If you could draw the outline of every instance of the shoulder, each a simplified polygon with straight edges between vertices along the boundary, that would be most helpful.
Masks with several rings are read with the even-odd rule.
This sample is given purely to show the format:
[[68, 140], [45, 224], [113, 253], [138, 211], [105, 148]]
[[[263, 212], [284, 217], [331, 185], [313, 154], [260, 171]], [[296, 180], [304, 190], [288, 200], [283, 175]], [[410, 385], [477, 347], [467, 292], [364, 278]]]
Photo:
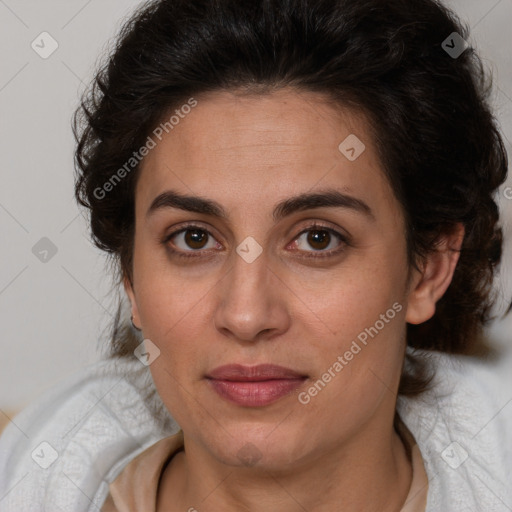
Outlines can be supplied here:
[[55, 386], [15, 417], [0, 436], [0, 486], [1, 510], [17, 512], [45, 510], [65, 511], [72, 510], [76, 512], [97, 509], [108, 492], [108, 485], [130, 459], [162, 438], [176, 432], [179, 428], [168, 413], [157, 394], [148, 368], [134, 358], [105, 360], [86, 367], [79, 373]]
[[400, 415], [416, 439], [424, 460], [429, 482], [427, 512], [448, 509], [454, 512], [471, 509], [480, 510], [507, 511], [512, 504], [512, 491], [509, 481], [512, 468], [512, 377], [510, 356], [495, 362], [486, 362], [463, 356], [454, 356], [428, 351], [414, 351], [415, 356], [428, 360], [435, 371], [435, 376], [431, 390], [417, 398], [399, 398], [397, 408]]

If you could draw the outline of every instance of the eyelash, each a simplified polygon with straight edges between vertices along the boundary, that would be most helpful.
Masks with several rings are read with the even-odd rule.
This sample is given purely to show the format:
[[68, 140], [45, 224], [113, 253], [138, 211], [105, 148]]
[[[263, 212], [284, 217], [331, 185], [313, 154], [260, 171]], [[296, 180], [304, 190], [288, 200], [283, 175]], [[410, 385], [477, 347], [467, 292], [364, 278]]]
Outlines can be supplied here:
[[[326, 231], [338, 238], [341, 243], [338, 248], [328, 251], [308, 251], [301, 257], [319, 259], [333, 257], [337, 255], [345, 250], [345, 246], [349, 245], [348, 238], [333, 229], [321, 224], [314, 223], [301, 231], [294, 239], [295, 242], [300, 236], [309, 231]], [[213, 236], [208, 230], [201, 226], [194, 224], [190, 224], [181, 227], [177, 230], [165, 236], [161, 241], [172, 254], [180, 258], [193, 258], [202, 257], [200, 253], [205, 252], [201, 250], [182, 251], [174, 249], [167, 243], [175, 236], [183, 232], [190, 230], [197, 230], [202, 231], [213, 237]]]

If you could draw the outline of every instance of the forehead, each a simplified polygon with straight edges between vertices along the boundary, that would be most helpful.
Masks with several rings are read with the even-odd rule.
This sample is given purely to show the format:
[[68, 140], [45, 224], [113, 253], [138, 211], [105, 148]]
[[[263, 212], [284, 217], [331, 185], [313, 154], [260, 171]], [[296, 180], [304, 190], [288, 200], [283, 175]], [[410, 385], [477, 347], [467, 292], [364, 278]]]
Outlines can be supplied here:
[[[137, 187], [137, 203], [147, 206], [156, 195], [169, 188], [210, 196], [227, 202], [248, 204], [251, 198], [263, 205], [272, 196], [281, 197], [313, 190], [317, 186], [322, 188], [335, 186], [348, 192], [384, 195], [391, 193], [381, 168], [371, 136], [367, 119], [361, 113], [336, 107], [321, 94], [287, 89], [263, 95], [243, 95], [230, 91], [215, 92], [196, 98], [197, 105], [183, 113], [168, 132], [164, 130], [159, 140], [143, 161]], [[339, 146], [347, 139], [352, 142], [359, 140], [365, 146], [358, 158], [351, 161]], [[355, 149], [361, 151], [362, 146]]]

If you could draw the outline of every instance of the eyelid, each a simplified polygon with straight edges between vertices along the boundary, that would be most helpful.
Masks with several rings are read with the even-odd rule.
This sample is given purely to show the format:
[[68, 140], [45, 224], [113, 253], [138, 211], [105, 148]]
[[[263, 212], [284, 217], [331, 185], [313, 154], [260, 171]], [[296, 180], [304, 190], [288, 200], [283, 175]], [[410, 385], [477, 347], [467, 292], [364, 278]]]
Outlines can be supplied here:
[[327, 221], [311, 220], [302, 222], [304, 226], [295, 237], [295, 239], [299, 236], [308, 231], [317, 229], [318, 230], [325, 230], [335, 234], [339, 236], [344, 239], [348, 240], [351, 236], [345, 230]]
[[296, 249], [293, 251], [302, 253], [301, 257], [319, 259], [333, 257], [343, 252], [346, 246], [350, 246], [350, 239], [349, 235], [338, 231], [339, 228], [333, 228], [326, 224], [318, 223], [318, 221], [313, 221], [313, 223], [309, 224], [296, 235], [288, 246], [294, 243], [305, 233], [312, 231], [325, 231], [338, 238], [340, 243], [337, 248], [328, 250], [318, 250], [304, 251]]
[[173, 227], [172, 231], [164, 235], [161, 241], [163, 243], [171, 238], [176, 235], [184, 231], [189, 230], [197, 229], [202, 230], [211, 235], [217, 240], [217, 235], [211, 232], [215, 230], [209, 225], [205, 225], [198, 221], [191, 221], [187, 222], [181, 223]]
[[195, 229], [203, 231], [210, 237], [211, 236], [216, 242], [221, 243], [217, 240], [217, 236], [212, 233], [212, 227], [202, 225], [200, 221], [193, 222], [187, 222], [175, 226], [171, 232], [164, 235], [160, 242], [162, 244], [174, 255], [187, 258], [190, 257], [206, 257], [203, 255], [211, 255], [211, 251], [218, 251], [217, 249], [197, 250], [188, 250], [186, 251], [169, 246], [169, 241], [174, 237], [188, 230], [193, 230]]
[[[302, 253], [304, 257], [321, 258], [328, 257], [336, 255], [342, 251], [344, 247], [350, 245], [350, 237], [348, 234], [340, 233], [337, 228], [332, 227], [325, 221], [310, 221], [293, 239], [286, 247], [293, 243], [305, 233], [315, 230], [322, 231], [326, 231], [332, 234], [340, 240], [340, 247], [326, 251], [318, 250], [306, 251], [296, 250], [292, 251]], [[211, 231], [211, 227], [203, 226], [199, 220], [195, 222], [186, 222], [175, 227], [172, 232], [165, 235], [161, 241], [162, 244], [168, 246], [168, 242], [175, 236], [187, 230], [199, 229], [204, 231], [215, 240], [220, 243], [216, 236]], [[216, 249], [208, 249], [204, 250], [200, 249], [185, 251], [168, 247], [170, 251], [178, 256], [189, 257], [201, 257], [201, 254], [209, 254], [213, 251], [219, 251]]]

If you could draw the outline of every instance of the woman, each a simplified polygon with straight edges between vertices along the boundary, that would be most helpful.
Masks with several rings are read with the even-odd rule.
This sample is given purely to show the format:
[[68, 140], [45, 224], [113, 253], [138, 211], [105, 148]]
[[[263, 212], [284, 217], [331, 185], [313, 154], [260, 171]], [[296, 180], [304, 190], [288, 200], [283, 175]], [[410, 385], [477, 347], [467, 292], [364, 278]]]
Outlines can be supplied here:
[[125, 25], [115, 49], [77, 115], [77, 200], [90, 210], [92, 235], [97, 246], [111, 254], [130, 305], [127, 325], [121, 303], [112, 336], [112, 357], [92, 367], [21, 414], [16, 423], [26, 440], [10, 426], [1, 440], [4, 506], [12, 510], [193, 511], [406, 511], [511, 510], [510, 410], [482, 384], [493, 381], [491, 369], [464, 356], [486, 354], [481, 330], [490, 318], [492, 280], [501, 256], [502, 239], [494, 193], [506, 178], [507, 158], [498, 129], [487, 104], [484, 73], [463, 28], [452, 13], [434, 1], [260, 0], [252, 2], [159, 0], [142, 7]]

